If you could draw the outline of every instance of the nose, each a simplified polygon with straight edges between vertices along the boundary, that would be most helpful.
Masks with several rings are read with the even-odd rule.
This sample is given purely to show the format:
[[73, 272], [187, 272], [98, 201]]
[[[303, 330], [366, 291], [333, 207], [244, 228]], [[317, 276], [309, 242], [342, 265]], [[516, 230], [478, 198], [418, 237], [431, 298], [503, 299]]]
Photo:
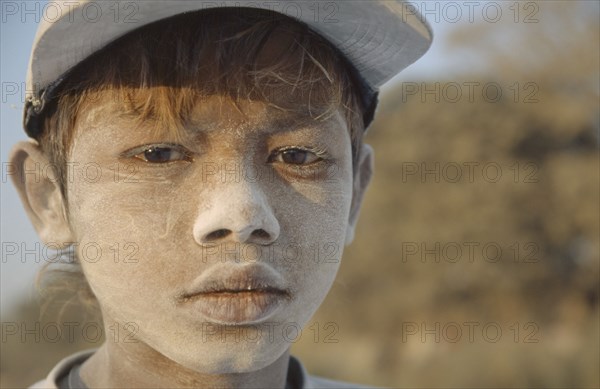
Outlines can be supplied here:
[[213, 244], [231, 240], [242, 243], [251, 243], [265, 245], [272, 243], [279, 237], [280, 225], [263, 191], [259, 186], [242, 180], [242, 182], [224, 183], [217, 185], [208, 198], [203, 198], [204, 205], [196, 218], [193, 229], [194, 240], [200, 245]]

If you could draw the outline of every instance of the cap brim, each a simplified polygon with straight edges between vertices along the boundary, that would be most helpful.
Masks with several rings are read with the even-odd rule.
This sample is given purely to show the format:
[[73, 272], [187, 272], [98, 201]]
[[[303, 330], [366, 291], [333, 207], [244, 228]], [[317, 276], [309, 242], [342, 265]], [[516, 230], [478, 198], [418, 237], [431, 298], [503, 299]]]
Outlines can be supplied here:
[[370, 86], [377, 88], [423, 55], [430, 46], [432, 38], [431, 29], [409, 4], [403, 1], [385, 0], [321, 2], [307, 1], [258, 2], [242, 1], [205, 1], [169, 0], [167, 7], [164, 0], [143, 0], [145, 1], [120, 3], [100, 1], [52, 2], [60, 11], [53, 12], [58, 16], [53, 21], [46, 18], [40, 24], [32, 50], [27, 79], [28, 96], [35, 95], [60, 78], [80, 62], [118, 38], [144, 25], [179, 14], [208, 8], [239, 7], [248, 6], [273, 10], [300, 20], [327, 39], [343, 53]]

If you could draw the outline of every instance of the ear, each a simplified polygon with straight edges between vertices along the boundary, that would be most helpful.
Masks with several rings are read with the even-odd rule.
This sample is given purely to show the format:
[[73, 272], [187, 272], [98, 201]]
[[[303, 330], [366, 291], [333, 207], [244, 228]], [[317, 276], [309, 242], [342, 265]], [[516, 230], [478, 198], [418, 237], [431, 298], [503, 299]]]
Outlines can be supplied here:
[[345, 244], [348, 245], [353, 241], [354, 237], [355, 229], [364, 194], [372, 178], [374, 166], [374, 153], [372, 147], [367, 144], [363, 144], [360, 151], [358, 164], [353, 183], [353, 193], [350, 212], [348, 226], [347, 224]]
[[42, 152], [37, 142], [32, 140], [17, 143], [12, 149], [10, 157], [11, 179], [17, 190], [26, 211], [33, 225], [41, 239], [45, 244], [55, 247], [66, 248], [68, 244], [73, 242], [73, 238], [66, 214], [66, 205], [61, 192], [56, 171]]

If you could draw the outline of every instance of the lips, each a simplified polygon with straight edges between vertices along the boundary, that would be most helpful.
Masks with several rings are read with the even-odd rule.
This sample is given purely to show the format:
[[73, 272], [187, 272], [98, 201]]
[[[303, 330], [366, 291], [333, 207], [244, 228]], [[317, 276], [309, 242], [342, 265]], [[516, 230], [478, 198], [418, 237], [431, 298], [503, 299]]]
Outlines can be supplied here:
[[237, 325], [258, 323], [269, 318], [285, 304], [290, 298], [289, 290], [285, 286], [282, 276], [269, 266], [261, 264], [244, 265], [226, 264], [220, 264], [212, 267], [192, 282], [191, 287], [178, 298], [178, 305], [189, 310], [194, 314], [200, 314], [210, 321], [218, 324]]

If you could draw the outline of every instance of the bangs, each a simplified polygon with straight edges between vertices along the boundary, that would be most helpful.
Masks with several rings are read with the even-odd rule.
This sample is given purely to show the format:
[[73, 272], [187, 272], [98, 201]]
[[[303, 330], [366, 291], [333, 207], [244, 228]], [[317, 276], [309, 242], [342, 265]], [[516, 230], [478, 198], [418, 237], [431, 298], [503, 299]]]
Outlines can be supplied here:
[[92, 103], [97, 92], [108, 92], [112, 99], [121, 103], [124, 111], [137, 118], [137, 125], [151, 121], [156, 128], [180, 130], [185, 126], [193, 108], [203, 97], [218, 95], [230, 98], [234, 102], [242, 100], [260, 100], [279, 110], [297, 112], [319, 120], [327, 119], [342, 107], [349, 122], [362, 119], [349, 76], [342, 59], [330, 45], [306, 26], [277, 13], [246, 8], [211, 10], [181, 15], [146, 26], [118, 40], [87, 60], [75, 69], [63, 87], [59, 99], [72, 101], [76, 97], [76, 106]]

